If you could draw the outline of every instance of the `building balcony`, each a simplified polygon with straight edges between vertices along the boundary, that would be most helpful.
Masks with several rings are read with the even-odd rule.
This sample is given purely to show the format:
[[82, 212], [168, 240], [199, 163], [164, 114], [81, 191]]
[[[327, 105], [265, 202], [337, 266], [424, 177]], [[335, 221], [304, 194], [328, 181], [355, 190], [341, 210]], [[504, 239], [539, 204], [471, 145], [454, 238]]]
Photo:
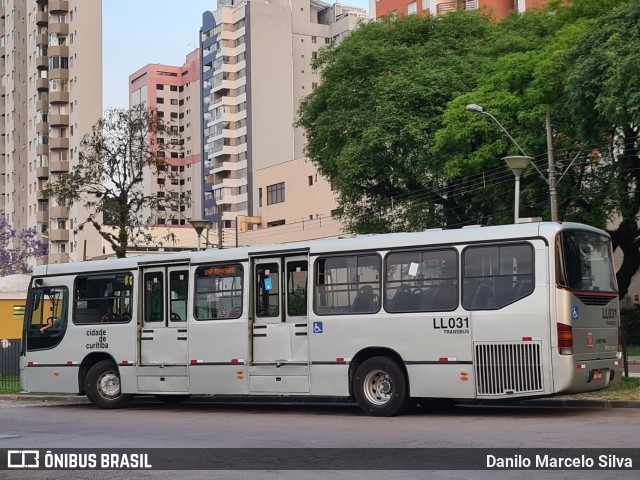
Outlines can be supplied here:
[[69, 92], [65, 91], [58, 91], [56, 92], [50, 92], [49, 95], [49, 103], [69, 103]]
[[44, 55], [43, 55], [36, 57], [36, 66], [38, 70], [47, 69], [48, 67], [48, 57]]
[[48, 23], [48, 12], [44, 12], [38, 11], [36, 17], [36, 25], [41, 26], [47, 25]]
[[69, 115], [52, 115], [50, 114], [48, 119], [49, 121], [49, 125], [56, 127], [64, 126], [68, 126], [69, 124]]
[[65, 253], [50, 253], [48, 256], [48, 264], [56, 264], [69, 263], [69, 258], [67, 254]]
[[44, 195], [42, 190], [36, 192], [36, 196], [37, 200], [48, 200], [48, 198]]
[[453, 12], [459, 10], [478, 10], [478, 4], [477, 0], [444, 0], [436, 4], [436, 14], [438, 15]]
[[49, 153], [49, 146], [46, 144], [38, 144], [36, 147], [36, 154], [39, 155], [43, 155], [47, 156]]
[[36, 82], [36, 86], [37, 90], [42, 91], [47, 91], [49, 87], [49, 83], [47, 78], [38, 78]]
[[49, 167], [47, 166], [36, 167], [36, 174], [37, 178], [41, 179], [48, 178], [49, 174]]
[[48, 133], [49, 131], [49, 124], [46, 122], [38, 122], [36, 125], [36, 132], [39, 133]]
[[48, 78], [51, 79], [59, 79], [68, 80], [69, 78], [69, 70], [65, 68], [60, 69], [60, 68], [56, 69], [49, 69], [48, 74]]
[[[51, 137], [49, 139], [49, 149], [69, 149], [69, 138]], [[50, 165], [51, 171], [54, 172], [53, 164], [56, 163], [52, 161]]]
[[48, 111], [49, 109], [49, 103], [48, 99], [41, 99], [36, 102], [36, 109], [39, 111]]
[[47, 55], [50, 57], [56, 56], [69, 57], [69, 47], [65, 45], [60, 45], [56, 46], [52, 46], [48, 47], [48, 50]]
[[48, 4], [48, 6], [49, 12], [54, 13], [65, 13], [69, 11], [69, 4], [68, 0], [50, 0]]
[[69, 24], [67, 23], [49, 23], [48, 26], [48, 30], [49, 34], [54, 33], [56, 33], [68, 35], [69, 33]]
[[37, 214], [37, 222], [42, 223], [48, 223], [49, 219], [49, 212], [47, 211], [38, 211]]
[[[69, 171], [69, 161], [59, 161], [61, 160], [56, 161], [50, 160], [49, 168], [51, 173], [68, 173]], [[61, 139], [63, 140], [67, 140], [68, 142], [68, 139]]]
[[69, 208], [65, 206], [55, 206], [49, 208], [49, 217], [53, 219], [68, 219], [69, 217]]
[[48, 45], [48, 34], [44, 33], [40, 34], [39, 33], [36, 37], [36, 44], [39, 45]]
[[60, 229], [56, 229], [58, 230], [49, 230], [49, 237], [50, 241], [57, 242], [68, 242], [69, 240], [69, 230], [64, 229], [64, 230]]

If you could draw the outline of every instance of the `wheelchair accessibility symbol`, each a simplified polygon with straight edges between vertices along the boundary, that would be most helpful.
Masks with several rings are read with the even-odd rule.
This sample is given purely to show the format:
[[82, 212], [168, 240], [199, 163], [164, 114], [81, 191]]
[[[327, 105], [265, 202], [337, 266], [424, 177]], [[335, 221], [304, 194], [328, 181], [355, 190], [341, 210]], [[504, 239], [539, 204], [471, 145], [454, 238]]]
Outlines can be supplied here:
[[323, 322], [313, 322], [313, 333], [323, 333]]

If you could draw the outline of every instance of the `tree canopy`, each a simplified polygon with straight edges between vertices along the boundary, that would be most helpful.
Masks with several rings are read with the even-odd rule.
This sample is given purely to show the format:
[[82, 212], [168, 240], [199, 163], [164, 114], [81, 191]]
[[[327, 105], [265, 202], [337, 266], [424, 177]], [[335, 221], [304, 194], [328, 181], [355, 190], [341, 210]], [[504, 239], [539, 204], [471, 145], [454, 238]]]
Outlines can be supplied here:
[[363, 25], [339, 45], [332, 45], [316, 60], [323, 77], [320, 86], [302, 102], [297, 123], [305, 128], [308, 140], [307, 155], [337, 189], [346, 227], [354, 233], [417, 230], [430, 227], [509, 223], [513, 221], [513, 175], [501, 158], [520, 152], [492, 119], [465, 111], [466, 104], [478, 104], [495, 116], [533, 160], [543, 175], [530, 168], [525, 171], [521, 184], [521, 216], [550, 216], [546, 167], [548, 155], [544, 115], [551, 113], [554, 155], [558, 172], [560, 217], [610, 229], [615, 246], [623, 249], [625, 259], [618, 273], [621, 295], [626, 293], [631, 277], [640, 267], [638, 218], [640, 203], [636, 189], [638, 182], [638, 131], [640, 51], [640, 2], [625, 0], [576, 0], [572, 2], [552, 1], [546, 10], [516, 14], [497, 24], [477, 12], [460, 12], [434, 17], [408, 17]]
[[5, 276], [20, 273], [29, 273], [32, 269], [30, 261], [46, 256], [48, 253], [48, 246], [37, 238], [37, 233], [35, 229], [28, 229], [18, 232], [0, 211], [0, 276]]
[[169, 166], [166, 153], [180, 149], [177, 137], [177, 128], [164, 123], [155, 111], [141, 103], [131, 109], [109, 109], [82, 140], [79, 161], [68, 174], [63, 174], [44, 190], [44, 195], [64, 205], [81, 204], [87, 216], [78, 224], [80, 230], [87, 224], [91, 224], [112, 247], [117, 257], [125, 257], [128, 246], [153, 241], [149, 228], [155, 223], [158, 211], [162, 211], [165, 218], [179, 218], [182, 207], [191, 201], [188, 195], [169, 192], [160, 196], [145, 187], [145, 183], [158, 179], [163, 182], [175, 177]]

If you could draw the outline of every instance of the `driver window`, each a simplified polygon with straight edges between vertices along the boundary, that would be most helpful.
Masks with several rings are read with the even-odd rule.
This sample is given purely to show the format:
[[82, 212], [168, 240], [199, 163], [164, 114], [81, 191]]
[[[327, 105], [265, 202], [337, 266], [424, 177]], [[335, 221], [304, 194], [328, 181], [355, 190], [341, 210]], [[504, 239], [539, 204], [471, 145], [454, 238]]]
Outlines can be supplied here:
[[30, 292], [27, 336], [27, 351], [36, 350], [46, 348], [50, 348], [58, 344], [62, 339], [66, 331], [67, 325], [68, 301], [68, 291], [66, 287], [50, 287], [34, 289]]

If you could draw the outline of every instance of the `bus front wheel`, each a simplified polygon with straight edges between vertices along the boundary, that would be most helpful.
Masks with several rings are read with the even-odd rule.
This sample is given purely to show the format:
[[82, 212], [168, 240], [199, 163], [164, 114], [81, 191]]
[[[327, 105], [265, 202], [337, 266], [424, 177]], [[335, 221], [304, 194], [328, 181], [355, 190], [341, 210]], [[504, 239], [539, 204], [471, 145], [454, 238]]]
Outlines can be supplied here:
[[392, 359], [382, 356], [370, 358], [361, 364], [356, 371], [353, 381], [353, 390], [355, 398], [358, 404], [365, 413], [375, 416], [392, 416], [406, 410], [409, 401], [408, 392], [408, 384], [404, 373], [398, 364]]
[[123, 394], [121, 390], [121, 383], [118, 369], [112, 361], [108, 360], [102, 360], [91, 367], [85, 379], [85, 392], [90, 401], [95, 405], [101, 408], [120, 408], [126, 406], [129, 402], [132, 396]]

